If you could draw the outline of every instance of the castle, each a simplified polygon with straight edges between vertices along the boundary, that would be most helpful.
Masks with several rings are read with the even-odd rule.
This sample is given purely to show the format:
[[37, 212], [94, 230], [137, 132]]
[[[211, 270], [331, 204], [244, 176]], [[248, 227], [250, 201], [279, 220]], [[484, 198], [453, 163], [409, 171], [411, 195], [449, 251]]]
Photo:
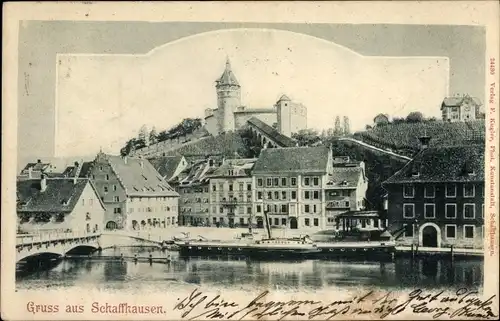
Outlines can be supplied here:
[[271, 126], [276, 126], [276, 129], [282, 134], [289, 137], [294, 133], [307, 127], [307, 109], [304, 105], [292, 102], [286, 95], [282, 95], [272, 108], [248, 108], [241, 105], [241, 87], [232, 70], [229, 57], [226, 62], [225, 70], [222, 74], [216, 81], [217, 105], [217, 109], [206, 109], [204, 118], [206, 131], [215, 136], [221, 133], [237, 130], [245, 125], [250, 118], [255, 117]]

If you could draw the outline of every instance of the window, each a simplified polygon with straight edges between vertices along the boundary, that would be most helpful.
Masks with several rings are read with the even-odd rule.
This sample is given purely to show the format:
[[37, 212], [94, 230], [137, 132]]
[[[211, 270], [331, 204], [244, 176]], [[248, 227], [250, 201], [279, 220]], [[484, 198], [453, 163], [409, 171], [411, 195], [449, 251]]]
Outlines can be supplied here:
[[306, 177], [305, 179], [304, 177], [304, 184], [305, 186], [309, 186], [310, 184], [310, 178]]
[[107, 193], [108, 191], [108, 187], [106, 186], [103, 187], [104, 193]]
[[445, 204], [445, 218], [456, 218], [456, 204]]
[[282, 204], [281, 207], [281, 213], [288, 213], [288, 206], [286, 204]]
[[274, 225], [279, 225], [279, 219], [278, 218], [274, 218]]
[[475, 189], [473, 184], [465, 184], [463, 188], [464, 197], [474, 197], [475, 195]]
[[91, 216], [89, 212], [87, 212], [86, 215], [86, 220], [90, 220], [91, 218]]
[[114, 202], [119, 202], [120, 200], [119, 201], [119, 196], [114, 196], [113, 200], [114, 198]]
[[435, 218], [435, 204], [424, 204], [424, 217], [427, 218]]
[[287, 178], [281, 178], [281, 186], [286, 186], [287, 184]]
[[287, 226], [287, 223], [286, 218], [282, 218], [281, 223], [281, 224], [285, 226], [286, 224]]
[[314, 191], [313, 194], [313, 199], [319, 199], [319, 191]]
[[456, 185], [452, 184], [447, 184], [446, 187], [446, 197], [456, 197]]
[[252, 207], [247, 207], [247, 214], [251, 214], [252, 212]]
[[274, 199], [279, 200], [279, 193], [280, 192], [276, 191], [274, 193]]
[[271, 200], [272, 198], [272, 192], [267, 192], [267, 199]]
[[220, 213], [224, 213], [224, 208], [222, 207], [220, 207], [219, 210]]
[[319, 184], [319, 178], [318, 177], [314, 177], [313, 180], [313, 184], [314, 186], [318, 186]]
[[348, 207], [346, 208], [350, 207], [350, 202], [349, 201], [345, 201], [345, 207]]
[[243, 183], [239, 183], [239, 189], [241, 192], [244, 188], [244, 184]]
[[310, 205], [304, 205], [304, 212], [309, 213], [310, 209]]
[[279, 186], [279, 178], [273, 178], [273, 186]]
[[266, 186], [270, 187], [271, 185], [272, 187], [272, 178], [267, 178], [266, 181]]
[[464, 225], [463, 229], [464, 238], [467, 239], [473, 239], [475, 234], [475, 226], [473, 225]]
[[464, 219], [474, 219], [475, 217], [475, 204], [464, 204], [463, 207], [463, 213]]
[[113, 185], [113, 191], [117, 191], [117, 185]]
[[262, 195], [263, 197], [262, 192], [258, 192], [257, 195], [257, 199], [262, 200]]
[[291, 198], [292, 200], [296, 200], [296, 191], [291, 191]]
[[285, 200], [287, 199], [287, 192], [286, 191], [282, 191], [282, 199]]
[[274, 213], [278, 213], [278, 205], [275, 204], [273, 207], [274, 207]]
[[414, 225], [412, 224], [404, 224], [405, 229], [404, 236], [407, 237], [413, 237], [414, 235]]
[[313, 205], [313, 213], [316, 213], [317, 211], [317, 206], [315, 205]]
[[414, 191], [415, 193], [414, 186], [412, 185], [404, 185], [403, 188], [403, 194], [404, 198], [413, 198], [414, 196]]
[[297, 181], [295, 177], [292, 177], [291, 180], [291, 184], [292, 186], [296, 186], [297, 185]]
[[82, 199], [82, 206], [86, 205], [85, 204], [85, 199]]
[[447, 225], [449, 224], [445, 225], [445, 237], [451, 239], [455, 239], [456, 237], [456, 225]]
[[252, 185], [251, 184], [247, 184], [247, 191], [251, 191], [252, 189]]
[[310, 219], [309, 218], [305, 218], [304, 220], [305, 226], [309, 226], [310, 224]]
[[310, 199], [310, 192], [309, 191], [305, 191], [304, 194], [304, 198], [306, 199]]
[[313, 223], [314, 221], [314, 226], [319, 226], [319, 220], [316, 218], [314, 218]]
[[261, 205], [257, 205], [256, 207], [256, 211], [257, 213], [261, 213], [262, 210]]
[[216, 184], [212, 185], [212, 191], [216, 191], [216, 185], [214, 185]]
[[229, 191], [233, 191], [233, 184], [229, 184]]
[[105, 179], [108, 180], [109, 180], [109, 174], [106, 174]]
[[215, 217], [214, 216], [212, 220], [214, 225], [215, 224], [217, 223], [217, 218]]
[[121, 208], [117, 207], [119, 208], [114, 208], [114, 214], [118, 214], [121, 213]]
[[100, 171], [104, 170], [103, 169], [103, 166], [99, 166]]
[[424, 197], [427, 198], [431, 198], [435, 197], [435, 187], [433, 186], [425, 186], [424, 191]]
[[403, 217], [406, 218], [414, 218], [414, 204], [403, 204]]
[[259, 178], [257, 180], [257, 185], [260, 187], [264, 186], [263, 185], [263, 179]]

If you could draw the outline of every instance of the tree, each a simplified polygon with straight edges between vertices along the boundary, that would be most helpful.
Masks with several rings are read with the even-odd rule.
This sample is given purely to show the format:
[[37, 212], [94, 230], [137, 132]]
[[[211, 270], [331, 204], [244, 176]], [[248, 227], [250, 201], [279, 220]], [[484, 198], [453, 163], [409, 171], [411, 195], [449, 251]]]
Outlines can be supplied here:
[[343, 121], [343, 132], [345, 136], [350, 135], [350, 121], [348, 117], [349, 116], [344, 116]]
[[409, 123], [418, 123], [423, 121], [424, 119], [423, 114], [420, 112], [410, 112], [406, 118], [406, 122]]
[[146, 125], [142, 125], [140, 129], [139, 130], [138, 136], [137, 138], [138, 144], [144, 144], [146, 147], [149, 142], [148, 137], [148, 130]]
[[342, 131], [340, 117], [338, 116], [336, 116], [334, 126], [334, 130], [333, 135], [337, 137], [343, 136], [342, 135]]
[[300, 130], [296, 133], [292, 134], [292, 138], [296, 140], [298, 142], [299, 146], [310, 146], [315, 143], [321, 140], [320, 139], [320, 138], [317, 131], [313, 129], [303, 129], [301, 130]]
[[158, 135], [154, 125], [149, 134], [149, 144], [152, 145], [157, 143], [158, 141]]

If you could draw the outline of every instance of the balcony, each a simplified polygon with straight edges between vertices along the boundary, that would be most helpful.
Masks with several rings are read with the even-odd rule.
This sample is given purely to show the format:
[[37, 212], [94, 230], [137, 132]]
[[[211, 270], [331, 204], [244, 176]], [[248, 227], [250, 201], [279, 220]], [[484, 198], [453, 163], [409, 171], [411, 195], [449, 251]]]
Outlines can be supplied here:
[[224, 198], [219, 202], [224, 206], [235, 206], [239, 203], [237, 199], [235, 198], [228, 199]]

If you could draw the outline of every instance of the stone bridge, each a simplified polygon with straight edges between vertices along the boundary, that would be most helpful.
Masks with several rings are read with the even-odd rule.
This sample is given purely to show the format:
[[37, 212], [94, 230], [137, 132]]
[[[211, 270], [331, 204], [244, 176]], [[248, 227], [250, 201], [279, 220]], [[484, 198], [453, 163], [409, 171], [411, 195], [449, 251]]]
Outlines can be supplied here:
[[135, 232], [117, 231], [107, 231], [95, 233], [75, 233], [77, 232], [61, 233], [23, 234], [17, 236], [16, 243], [16, 263], [40, 256], [51, 257], [55, 258], [67, 255], [76, 254], [89, 254], [99, 249], [103, 249], [116, 247], [139, 246], [150, 246], [161, 247], [162, 242], [161, 237], [152, 237], [148, 234]]

